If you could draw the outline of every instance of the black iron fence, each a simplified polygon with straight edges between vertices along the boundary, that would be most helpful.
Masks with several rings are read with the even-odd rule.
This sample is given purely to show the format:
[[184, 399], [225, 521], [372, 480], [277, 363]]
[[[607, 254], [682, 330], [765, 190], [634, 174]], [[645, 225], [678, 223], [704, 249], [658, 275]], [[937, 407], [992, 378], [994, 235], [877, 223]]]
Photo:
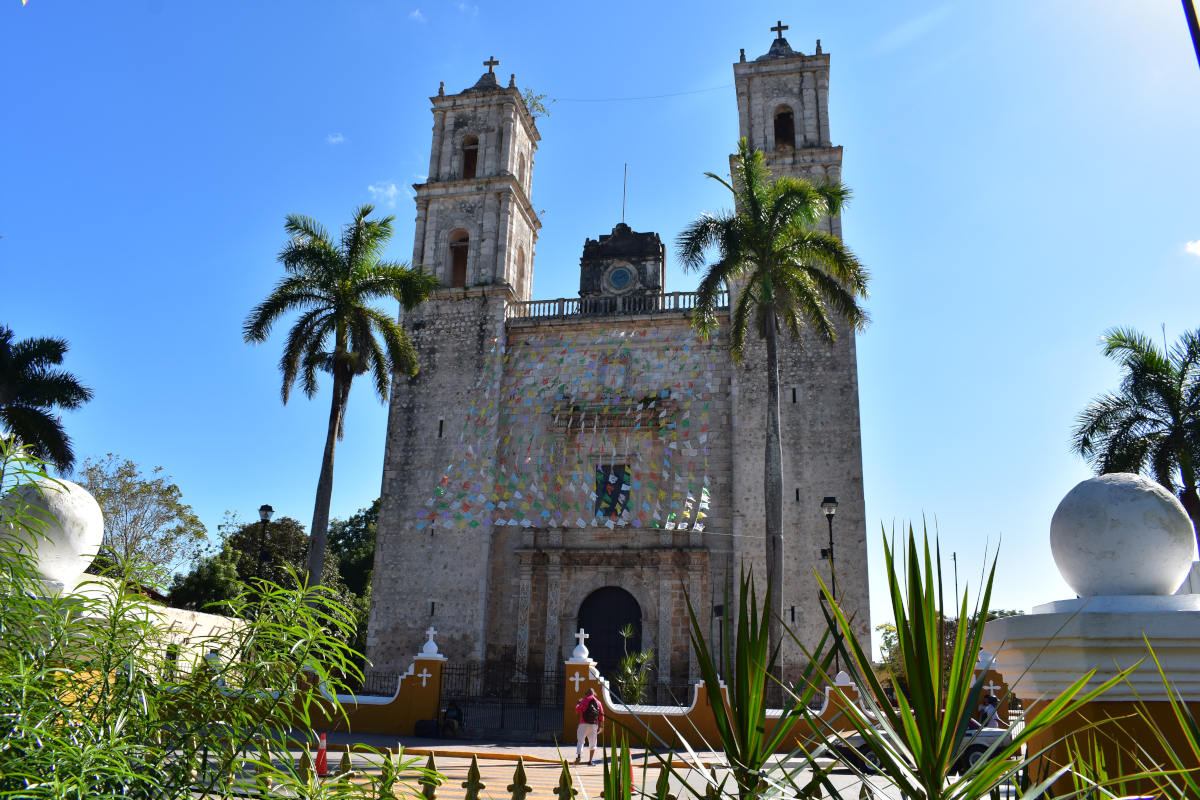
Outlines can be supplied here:
[[510, 662], [447, 663], [443, 673], [441, 706], [445, 708], [453, 703], [462, 710], [464, 730], [470, 735], [478, 735], [482, 732], [501, 732], [509, 736], [533, 735], [561, 730], [565, 675], [562, 667], [532, 674], [520, 669]]

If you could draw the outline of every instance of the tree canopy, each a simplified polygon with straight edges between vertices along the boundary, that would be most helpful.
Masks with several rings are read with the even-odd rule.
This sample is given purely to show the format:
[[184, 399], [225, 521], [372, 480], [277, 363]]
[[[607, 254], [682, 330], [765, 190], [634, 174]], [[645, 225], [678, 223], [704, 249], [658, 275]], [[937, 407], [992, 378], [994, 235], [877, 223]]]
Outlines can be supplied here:
[[[783, 614], [783, 487], [779, 400], [778, 333], [785, 330], [802, 345], [805, 331], [828, 343], [836, 339], [838, 319], [855, 330], [866, 326], [867, 314], [857, 301], [867, 295], [868, 273], [853, 252], [836, 236], [818, 228], [821, 221], [838, 215], [851, 195], [848, 189], [837, 183], [813, 183], [787, 175], [773, 179], [760, 152], [741, 139], [729, 182], [711, 172], [705, 174], [731, 191], [736, 210], [704, 215], [689, 225], [677, 239], [677, 252], [685, 270], [705, 270], [698, 287], [693, 324], [705, 336], [716, 328], [723, 290], [729, 289], [731, 306], [730, 345], [733, 360], [741, 363], [747, 334], [752, 332], [765, 341], [767, 390], [766, 429], [764, 461], [764, 529], [768, 584], [777, 588], [769, 621], [772, 646], [781, 643], [780, 620]], [[707, 257], [715, 249], [715, 260]]]
[[1200, 462], [1200, 330], [1185, 332], [1173, 346], [1160, 349], [1149, 336], [1130, 328], [1113, 328], [1102, 337], [1103, 353], [1121, 366], [1122, 374], [1119, 390], [1096, 397], [1078, 416], [1071, 446], [1100, 474], [1115, 472], [1149, 473], [1159, 484], [1177, 495], [1192, 521], [1200, 541], [1200, 497], [1197, 493], [1197, 473]]
[[182, 502], [182, 491], [158, 465], [147, 475], [133, 462], [110, 453], [99, 459], [87, 459], [82, 467], [79, 482], [95, 497], [104, 515], [105, 528], [102, 555], [107, 562], [124, 563], [136, 558], [167, 573], [197, 558], [207, 539], [207, 530], [190, 506]]
[[76, 409], [92, 399], [93, 393], [72, 374], [57, 368], [63, 361], [69, 346], [64, 338], [44, 337], [16, 340], [12, 329], [0, 324], [0, 435], [12, 437], [29, 447], [32, 455], [53, 462], [61, 472], [70, 473], [74, 464], [74, 454], [71, 441], [56, 411]]
[[393, 216], [370, 220], [373, 206], [361, 205], [336, 242], [317, 220], [296, 214], [287, 216], [284, 228], [289, 237], [278, 257], [286, 273], [267, 298], [252, 310], [242, 326], [245, 342], [265, 343], [276, 321], [296, 311], [300, 316], [289, 332], [279, 364], [282, 375], [281, 397], [285, 405], [297, 381], [308, 398], [316, 394], [318, 371], [330, 374], [333, 380], [331, 406], [314, 507], [307, 572], [310, 576], [320, 573], [325, 560], [336, 443], [342, 438], [349, 392], [355, 377], [369, 372], [380, 402], [386, 401], [393, 371], [414, 375], [418, 367], [415, 348], [394, 314], [370, 304], [374, 299], [397, 298], [405, 311], [415, 309], [437, 285], [437, 279], [401, 263], [386, 261], [382, 256], [393, 231]]

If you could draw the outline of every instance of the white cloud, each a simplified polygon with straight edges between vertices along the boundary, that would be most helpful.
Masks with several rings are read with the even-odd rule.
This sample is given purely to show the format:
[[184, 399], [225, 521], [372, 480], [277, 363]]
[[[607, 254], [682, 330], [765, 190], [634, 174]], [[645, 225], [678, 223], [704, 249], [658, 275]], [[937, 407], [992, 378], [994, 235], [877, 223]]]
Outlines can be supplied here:
[[473, 16], [478, 15], [479, 9], [478, 5], [472, 5], [465, 2], [458, 2], [457, 7], [460, 12], [471, 14]]
[[1194, 241], [1190, 241], [1185, 244], [1185, 250], [1193, 255], [1200, 256], [1200, 239]]
[[904, 22], [883, 35], [877, 43], [877, 50], [882, 53], [889, 53], [904, 48], [924, 36], [946, 17], [951, 13], [952, 7], [946, 4], [927, 13]]
[[419, 8], [418, 8], [409, 13], [409, 18], [414, 20], [418, 22], [425, 22], [425, 17], [421, 12]]
[[393, 182], [389, 182], [379, 185], [368, 185], [367, 189], [371, 193], [372, 197], [376, 202], [385, 204], [390, 208], [394, 208], [399, 191], [397, 185]]
[[338, 131], [327, 135], [327, 143], [331, 145], [337, 145], [343, 143], [345, 139], [344, 135]]

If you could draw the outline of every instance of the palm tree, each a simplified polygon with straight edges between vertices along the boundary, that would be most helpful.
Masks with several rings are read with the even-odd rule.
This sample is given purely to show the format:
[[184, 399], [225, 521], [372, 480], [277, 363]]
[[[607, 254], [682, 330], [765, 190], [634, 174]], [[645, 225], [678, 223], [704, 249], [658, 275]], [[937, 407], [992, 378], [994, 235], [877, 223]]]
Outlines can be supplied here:
[[1192, 521], [1200, 542], [1200, 497], [1197, 492], [1197, 466], [1200, 462], [1200, 330], [1184, 333], [1171, 349], [1158, 349], [1147, 335], [1131, 329], [1118, 328], [1107, 331], [1102, 338], [1104, 355], [1117, 361], [1124, 372], [1119, 391], [1097, 397], [1079, 414], [1073, 436], [1073, 449], [1088, 461], [1099, 474], [1115, 472], [1149, 473], [1165, 488], [1177, 495]]
[[869, 275], [852, 251], [837, 237], [816, 228], [821, 219], [838, 215], [851, 195], [841, 184], [815, 183], [787, 176], [772, 180], [761, 153], [741, 139], [730, 183], [712, 173], [705, 174], [725, 186], [734, 196], [736, 211], [703, 216], [687, 227], [677, 241], [678, 256], [687, 271], [706, 268], [705, 252], [715, 247], [718, 257], [708, 265], [699, 285], [694, 318], [694, 327], [706, 335], [716, 327], [720, 291], [727, 286], [736, 290], [730, 328], [731, 356], [740, 364], [747, 332], [752, 329], [766, 342], [767, 428], [764, 463], [765, 535], [769, 586], [775, 587], [769, 637], [772, 647], [779, 645], [783, 602], [782, 469], [779, 399], [778, 334], [784, 329], [800, 343], [805, 330], [830, 343], [836, 339], [836, 322], [839, 318], [856, 330], [865, 327], [868, 316], [857, 300], [866, 297]]
[[331, 407], [315, 502], [308, 559], [308, 576], [319, 581], [325, 559], [336, 442], [343, 437], [345, 412], [353, 378], [370, 371], [380, 401], [386, 401], [393, 369], [416, 375], [418, 366], [415, 350], [403, 328], [392, 315], [368, 303], [376, 298], [395, 297], [406, 311], [417, 307], [437, 284], [436, 279], [400, 263], [381, 260], [391, 234], [393, 216], [371, 221], [372, 205], [362, 205], [335, 243], [321, 224], [303, 215], [288, 215], [284, 227], [290, 237], [278, 257], [286, 272], [269, 296], [251, 311], [242, 328], [245, 342], [264, 343], [277, 319], [292, 311], [302, 312], [290, 331], [279, 365], [283, 376], [281, 397], [285, 405], [297, 380], [309, 399], [317, 392], [317, 371], [329, 372], [333, 379]]
[[61, 473], [70, 473], [75, 459], [70, 440], [53, 409], [75, 409], [93, 398], [93, 393], [70, 373], [53, 368], [61, 364], [70, 345], [62, 338], [33, 338], [14, 342], [14, 332], [6, 326], [0, 326], [0, 437], [12, 437], [29, 446], [34, 455], [53, 462]]

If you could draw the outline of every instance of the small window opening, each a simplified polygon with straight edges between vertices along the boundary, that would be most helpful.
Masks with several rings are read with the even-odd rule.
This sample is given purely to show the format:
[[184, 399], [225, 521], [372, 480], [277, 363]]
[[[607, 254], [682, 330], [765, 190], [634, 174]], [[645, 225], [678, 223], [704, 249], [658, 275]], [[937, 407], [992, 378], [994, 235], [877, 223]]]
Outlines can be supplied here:
[[628, 506], [631, 485], [629, 465], [624, 464], [610, 464], [606, 465], [597, 465], [595, 477], [595, 500], [594, 513], [598, 517], [615, 521], [620, 518]]
[[455, 287], [465, 287], [467, 279], [467, 265], [469, 249], [469, 234], [465, 231], [459, 230], [451, 233], [449, 242], [450, 256], [450, 286]]
[[791, 391], [791, 395], [792, 403], [795, 404], [798, 402], [797, 397], [797, 388], [792, 386]]
[[800, 501], [800, 492], [799, 488], [795, 488], [795, 501], [798, 502]]
[[774, 122], [775, 150], [795, 149], [795, 136], [793, 111], [789, 106], [783, 105], [775, 109]]
[[435, 612], [435, 601], [431, 600], [430, 603], [430, 617], [434, 616]]
[[438, 431], [437, 438], [443, 438], [444, 424], [444, 419], [439, 419], [438, 424]]
[[476, 178], [478, 158], [478, 138], [474, 136], [466, 136], [463, 140], [462, 148], [463, 164], [462, 178], [466, 179], [471, 179]]

